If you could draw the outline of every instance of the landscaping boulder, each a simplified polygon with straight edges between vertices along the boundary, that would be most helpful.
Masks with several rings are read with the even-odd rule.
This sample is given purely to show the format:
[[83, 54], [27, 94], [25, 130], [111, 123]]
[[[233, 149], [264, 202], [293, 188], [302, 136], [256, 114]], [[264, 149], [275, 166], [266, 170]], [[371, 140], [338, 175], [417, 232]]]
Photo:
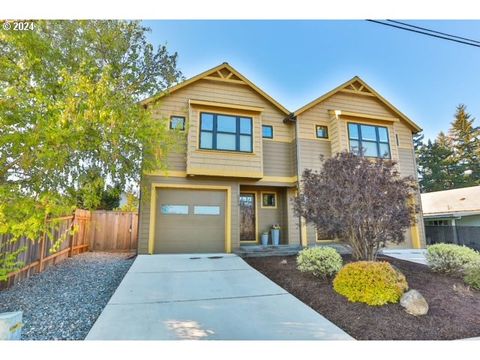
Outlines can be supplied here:
[[412, 289], [403, 294], [400, 300], [400, 305], [405, 308], [405, 311], [411, 315], [418, 316], [427, 314], [429, 307], [427, 302], [423, 296], [416, 290]]
[[21, 336], [22, 318], [22, 314], [21, 310], [16, 312], [10, 312], [0, 313], [0, 340], [20, 340]]

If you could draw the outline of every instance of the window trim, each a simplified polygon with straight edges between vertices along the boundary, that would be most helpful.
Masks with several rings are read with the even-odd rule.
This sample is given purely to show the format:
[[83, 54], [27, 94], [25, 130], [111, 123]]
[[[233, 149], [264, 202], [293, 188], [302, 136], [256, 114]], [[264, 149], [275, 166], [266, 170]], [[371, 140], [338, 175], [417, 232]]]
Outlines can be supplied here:
[[[264, 209], [277, 209], [278, 203], [278, 199], [277, 192], [273, 191], [261, 191], [261, 208]], [[263, 196], [266, 195], [274, 195], [274, 201], [275, 205], [273, 206], [264, 205]]]
[[[271, 140], [274, 138], [274, 129], [273, 125], [263, 124], [262, 125], [262, 139], [266, 139]], [[263, 129], [264, 127], [268, 127], [271, 128], [271, 132], [272, 136], [271, 137], [267, 137], [263, 135]]]
[[[326, 125], [315, 124], [315, 138], [318, 139], [327, 140], [329, 139], [329, 135], [328, 126]], [[318, 134], [318, 128], [321, 127], [322, 127], [326, 129], [326, 137], [319, 137]]]
[[[251, 154], [254, 153], [253, 143], [254, 131], [254, 124], [252, 116], [241, 115], [237, 115], [221, 113], [217, 113], [205, 111], [199, 112], [198, 149], [208, 151], [213, 151], [235, 153]], [[217, 115], [223, 116], [234, 117], [236, 120], [236, 129], [235, 133], [222, 131], [217, 131]], [[223, 149], [217, 149], [217, 134], [235, 135], [235, 150]], [[212, 130], [202, 130], [202, 115], [204, 114], [213, 115], [213, 123]], [[245, 118], [250, 119], [251, 129], [251, 134], [241, 133], [240, 126], [240, 118]], [[212, 134], [212, 148], [202, 147], [201, 138], [202, 133], [208, 133]], [[250, 145], [251, 151], [246, 151], [240, 150], [240, 136], [250, 136]]]
[[255, 239], [249, 240], [243, 240], [239, 239], [241, 244], [246, 243], [258, 243], [259, 241], [259, 233], [258, 228], [259, 230], [258, 221], [258, 217], [259, 213], [258, 208], [258, 192], [256, 191], [251, 191], [245, 190], [247, 191], [240, 191], [239, 200], [239, 208], [240, 206], [240, 198], [242, 194], [245, 194], [254, 195], [255, 207], [254, 205], [255, 217]]
[[[351, 152], [351, 140], [359, 142], [359, 146], [362, 147], [362, 141], [371, 142], [375, 142], [377, 151], [377, 154], [380, 154], [380, 143], [388, 146], [389, 153], [389, 157], [377, 156], [363, 156], [367, 158], [378, 159], [387, 159], [392, 160], [392, 148], [390, 142], [390, 134], [388, 126], [385, 126], [373, 124], [358, 122], [353, 122], [349, 121], [347, 124], [348, 146], [348, 151]], [[362, 125], [366, 126], [370, 126], [375, 128], [375, 132], [376, 140], [363, 140], [362, 137], [361, 127]], [[350, 125], [356, 125], [358, 133], [358, 139], [351, 138], [350, 133]], [[387, 133], [387, 142], [383, 141], [380, 141], [379, 128], [384, 128]]]
[[[186, 123], [186, 117], [184, 116], [176, 115], [172, 115], [170, 116], [169, 129], [172, 130], [185, 131]], [[183, 127], [178, 129], [172, 127], [172, 122], [173, 118], [181, 118], [183, 121]]]

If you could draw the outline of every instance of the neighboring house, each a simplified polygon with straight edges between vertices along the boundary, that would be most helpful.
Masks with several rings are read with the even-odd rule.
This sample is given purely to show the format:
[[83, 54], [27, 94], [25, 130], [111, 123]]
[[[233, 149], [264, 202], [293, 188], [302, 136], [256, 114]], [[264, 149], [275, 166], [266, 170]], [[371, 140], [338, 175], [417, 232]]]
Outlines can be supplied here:
[[[226, 252], [238, 250], [241, 246], [259, 243], [262, 232], [269, 231], [273, 224], [281, 225], [281, 244], [307, 246], [331, 240], [320, 237], [312, 226], [307, 226], [294, 213], [291, 199], [297, 193], [300, 176], [306, 168], [321, 170], [320, 155], [327, 157], [343, 150], [365, 147], [369, 156], [386, 156], [398, 160], [400, 174], [416, 176], [412, 134], [422, 130], [359, 78], [355, 77], [293, 113], [288, 110], [226, 63], [224, 63], [173, 87], [166, 93], [144, 100], [143, 105], [152, 109], [159, 120], [170, 121], [170, 127], [186, 131], [186, 143], [184, 151], [170, 154], [168, 158], [168, 170], [144, 174], [142, 178], [143, 199], [140, 211], [139, 240], [139, 253]], [[405, 247], [423, 247], [425, 243], [422, 216], [418, 214], [418, 223], [406, 232]]]
[[426, 226], [480, 226], [480, 186], [462, 188], [421, 194], [421, 198], [424, 218]]

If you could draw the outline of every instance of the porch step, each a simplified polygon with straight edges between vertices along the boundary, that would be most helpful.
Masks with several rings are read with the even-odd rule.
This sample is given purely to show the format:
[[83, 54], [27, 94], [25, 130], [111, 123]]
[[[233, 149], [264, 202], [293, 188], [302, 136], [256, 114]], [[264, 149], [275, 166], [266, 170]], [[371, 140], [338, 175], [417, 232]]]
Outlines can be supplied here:
[[298, 254], [302, 247], [298, 245], [285, 245], [273, 246], [252, 245], [248, 246], [242, 246], [237, 250], [233, 252], [242, 257], [252, 257], [275, 256], [289, 256]]
[[[297, 255], [300, 250], [302, 250], [302, 246], [298, 245], [284, 245], [274, 246], [270, 245], [266, 246], [258, 245], [249, 245], [247, 246], [242, 246], [237, 250], [234, 251], [234, 253], [241, 257], [252, 257], [275, 256], [286, 256]], [[351, 249], [347, 246], [342, 244], [336, 243], [326, 243], [322, 244], [316, 244], [312, 247], [330, 247], [334, 248], [342, 255], [351, 254]]]

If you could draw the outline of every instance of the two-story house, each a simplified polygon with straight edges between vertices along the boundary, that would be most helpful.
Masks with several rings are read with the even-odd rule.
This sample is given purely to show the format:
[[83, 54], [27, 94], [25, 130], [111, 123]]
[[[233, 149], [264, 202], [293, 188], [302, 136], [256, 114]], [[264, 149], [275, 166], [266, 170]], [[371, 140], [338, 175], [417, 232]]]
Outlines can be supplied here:
[[[143, 106], [151, 108], [160, 121], [168, 121], [170, 128], [185, 131], [186, 143], [184, 149], [168, 155], [168, 170], [143, 174], [140, 213], [138, 253], [161, 253], [232, 252], [244, 245], [258, 244], [261, 234], [277, 223], [281, 228], [281, 244], [305, 246], [331, 241], [319, 235], [316, 230], [294, 214], [291, 200], [297, 192], [301, 175], [306, 168], [321, 170], [320, 154], [326, 157], [346, 149], [365, 148], [369, 157], [384, 156], [397, 160], [401, 174], [416, 176], [412, 134], [422, 130], [357, 76], [292, 113], [255, 85], [226, 62], [175, 86], [164, 93], [144, 101]], [[425, 245], [422, 216], [418, 213], [418, 223], [407, 231], [404, 246], [419, 248]]]

